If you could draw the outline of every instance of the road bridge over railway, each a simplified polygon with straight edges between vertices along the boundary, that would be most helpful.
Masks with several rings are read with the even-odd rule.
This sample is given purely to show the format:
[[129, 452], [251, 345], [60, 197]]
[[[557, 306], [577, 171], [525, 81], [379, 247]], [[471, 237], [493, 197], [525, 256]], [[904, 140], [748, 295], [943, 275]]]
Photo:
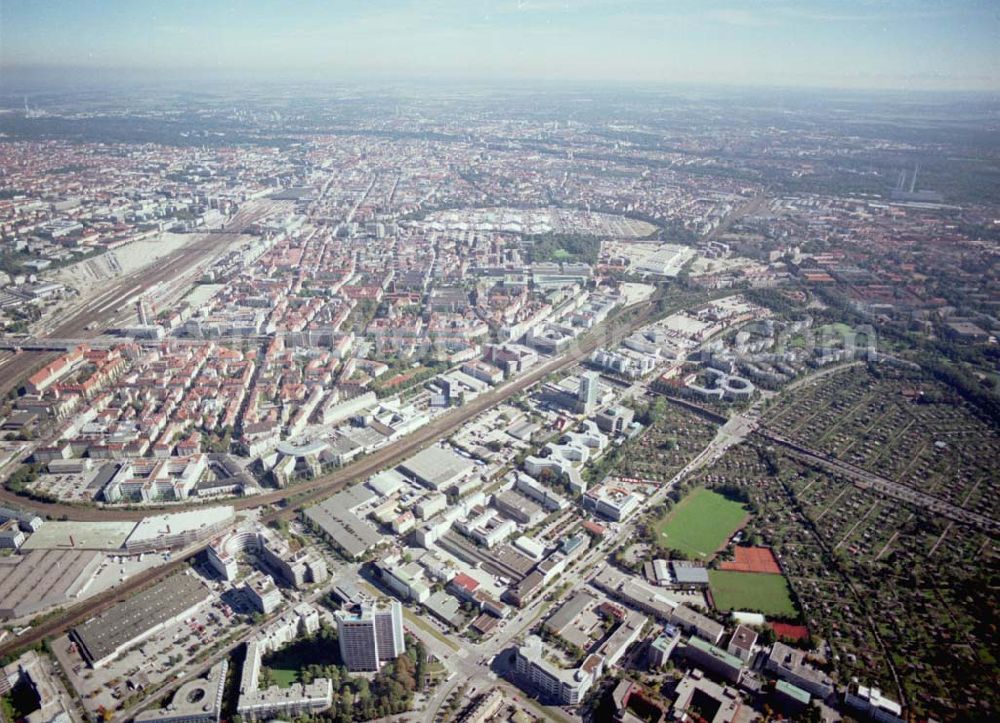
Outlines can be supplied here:
[[[651, 320], [657, 305], [654, 299], [624, 307], [579, 339], [568, 352], [535, 367], [525, 374], [447, 413], [411, 434], [344, 468], [289, 488], [227, 502], [239, 509], [265, 508], [260, 523], [293, 517], [300, 510], [386, 467], [399, 463], [424, 447], [448, 436], [475, 416], [521, 392], [552, 374], [576, 364], [599, 346], [616, 344], [628, 334]], [[167, 565], [155, 568], [127, 580], [117, 587], [72, 607], [62, 615], [33, 628], [20, 636], [0, 644], [0, 656], [39, 642], [48, 637], [61, 634], [73, 626], [109, 608], [114, 604], [157, 582], [178, 569], [184, 560], [176, 559]], [[104, 509], [55, 503], [27, 502], [28, 506], [44, 514], [78, 520], [113, 519], [138, 519], [163, 510], [150, 508]], [[23, 498], [5, 489], [0, 489], [0, 500], [21, 506], [27, 505]], [[185, 550], [182, 558], [189, 559], [205, 548], [205, 544]], [[166, 511], [190, 509], [190, 505], [168, 507]]]

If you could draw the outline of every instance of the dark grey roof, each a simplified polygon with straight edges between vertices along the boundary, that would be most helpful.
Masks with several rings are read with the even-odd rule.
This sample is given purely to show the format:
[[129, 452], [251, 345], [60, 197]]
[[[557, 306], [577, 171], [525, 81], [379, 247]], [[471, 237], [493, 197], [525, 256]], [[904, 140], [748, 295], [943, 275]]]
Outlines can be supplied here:
[[156, 626], [173, 618], [208, 598], [209, 591], [194, 575], [176, 574], [131, 598], [116, 605], [104, 613], [75, 628], [73, 634], [85, 658], [92, 662], [102, 660]]

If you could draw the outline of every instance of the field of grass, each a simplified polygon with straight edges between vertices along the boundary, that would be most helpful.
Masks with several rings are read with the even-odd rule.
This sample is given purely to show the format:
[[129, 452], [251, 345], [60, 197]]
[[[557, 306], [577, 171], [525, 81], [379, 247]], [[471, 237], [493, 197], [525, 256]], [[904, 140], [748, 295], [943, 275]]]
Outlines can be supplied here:
[[288, 688], [298, 681], [298, 669], [294, 670], [279, 668], [271, 668], [271, 673], [274, 680], [277, 685], [282, 688]]
[[697, 488], [681, 500], [665, 517], [658, 520], [655, 526], [657, 542], [661, 547], [681, 552], [696, 560], [710, 559], [714, 554], [742, 524], [748, 515], [742, 504], [728, 499], [722, 495], [703, 488]]
[[299, 672], [309, 664], [324, 665], [340, 664], [339, 649], [334, 641], [332, 645], [327, 641], [320, 638], [299, 640], [264, 657], [261, 663], [269, 669], [276, 684], [280, 687], [286, 688], [299, 681]]
[[768, 615], [776, 615], [794, 617], [796, 613], [787, 581], [782, 575], [774, 574], [716, 570], [709, 570], [710, 586], [717, 610], [725, 612], [733, 610], [750, 611], [758, 611]]

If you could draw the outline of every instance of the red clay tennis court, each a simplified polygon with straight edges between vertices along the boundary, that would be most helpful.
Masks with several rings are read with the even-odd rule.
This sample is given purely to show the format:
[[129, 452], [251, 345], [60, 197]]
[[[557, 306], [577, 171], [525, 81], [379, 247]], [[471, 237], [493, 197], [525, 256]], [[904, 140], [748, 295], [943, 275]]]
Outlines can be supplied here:
[[735, 547], [735, 560], [720, 563], [720, 569], [732, 571], [781, 574], [781, 569], [770, 548], [762, 547]]
[[768, 623], [778, 638], [796, 641], [807, 639], [809, 635], [808, 627], [804, 626], [777, 622], [770, 622]]

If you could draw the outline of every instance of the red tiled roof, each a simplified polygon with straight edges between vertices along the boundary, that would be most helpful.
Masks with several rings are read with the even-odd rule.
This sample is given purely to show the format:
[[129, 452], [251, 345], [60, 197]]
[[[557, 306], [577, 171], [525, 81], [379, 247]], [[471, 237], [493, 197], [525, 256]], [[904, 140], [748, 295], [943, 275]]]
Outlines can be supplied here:
[[471, 593], [475, 591], [479, 586], [478, 582], [469, 576], [463, 573], [459, 573], [451, 580], [452, 584], [465, 589]]

